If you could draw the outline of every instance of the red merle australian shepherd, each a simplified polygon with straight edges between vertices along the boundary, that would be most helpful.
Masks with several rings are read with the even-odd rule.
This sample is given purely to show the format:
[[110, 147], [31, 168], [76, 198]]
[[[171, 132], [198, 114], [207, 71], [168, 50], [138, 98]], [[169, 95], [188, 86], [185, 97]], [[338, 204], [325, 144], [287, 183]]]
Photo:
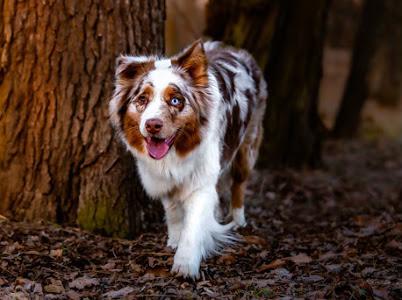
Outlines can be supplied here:
[[[174, 57], [164, 58], [141, 56], [122, 56], [117, 60], [116, 83], [115, 92], [110, 102], [111, 121], [121, 139], [135, 158], [142, 184], [150, 197], [160, 199], [165, 209], [168, 232], [168, 246], [176, 250], [172, 271], [186, 277], [198, 277], [201, 260], [214, 252], [231, 239], [230, 231], [235, 227], [246, 225], [243, 202], [246, 182], [257, 158], [262, 135], [262, 123], [267, 97], [267, 88], [261, 72], [253, 58], [245, 51], [227, 47], [217, 42], [203, 43], [199, 40]], [[217, 219], [218, 200], [217, 183], [223, 180], [230, 180], [223, 185], [231, 185], [231, 223], [224, 225], [220, 224]]]

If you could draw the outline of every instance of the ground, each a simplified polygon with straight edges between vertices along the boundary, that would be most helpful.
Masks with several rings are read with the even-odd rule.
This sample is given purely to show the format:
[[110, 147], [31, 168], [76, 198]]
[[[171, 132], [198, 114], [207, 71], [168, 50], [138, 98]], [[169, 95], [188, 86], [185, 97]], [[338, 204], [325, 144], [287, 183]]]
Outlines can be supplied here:
[[323, 166], [317, 170], [268, 172], [263, 170], [254, 172], [247, 194], [247, 206], [248, 226], [239, 232], [240, 242], [233, 246], [226, 248], [222, 255], [207, 260], [201, 267], [201, 279], [196, 281], [186, 280], [172, 276], [169, 271], [172, 265], [173, 254], [166, 246], [166, 229], [161, 225], [155, 225], [155, 230], [144, 234], [133, 241], [103, 237], [73, 228], [65, 228], [50, 224], [29, 224], [12, 222], [4, 218], [0, 219], [0, 299], [28, 299], [36, 295], [40, 298], [44, 295], [49, 299], [111, 298], [132, 297], [143, 295], [161, 297], [264, 298], [286, 297], [360, 299], [402, 299], [402, 142], [378, 140], [374, 141], [350, 141], [326, 142]]

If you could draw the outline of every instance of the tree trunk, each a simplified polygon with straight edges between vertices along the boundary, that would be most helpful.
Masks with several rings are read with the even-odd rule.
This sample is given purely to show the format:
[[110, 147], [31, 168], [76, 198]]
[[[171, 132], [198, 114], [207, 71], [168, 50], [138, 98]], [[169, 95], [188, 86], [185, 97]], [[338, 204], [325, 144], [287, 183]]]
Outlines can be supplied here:
[[402, 1], [398, 0], [385, 0], [385, 11], [384, 26], [382, 26], [381, 39], [380, 45], [381, 49], [381, 62], [383, 63], [382, 67], [377, 68], [381, 71], [377, 75], [379, 78], [379, 84], [377, 88], [374, 92], [374, 95], [379, 103], [390, 106], [396, 106], [401, 99], [402, 93]]
[[281, 6], [279, 1], [271, 0], [270, 1], [262, 0], [245, 1], [239, 0], [209, 0], [207, 8], [207, 26], [205, 34], [216, 40], [222, 41], [230, 45], [248, 50], [256, 60], [262, 69], [265, 69], [268, 63], [269, 56], [272, 45], [272, 40], [275, 32], [278, 19], [279, 10]]
[[[320, 162], [320, 152], [322, 124], [318, 116], [318, 93], [322, 70], [322, 55], [326, 20], [330, 1], [282, 1], [231, 1], [211, 0], [208, 9], [208, 28], [206, 33], [216, 39], [220, 39], [237, 47], [244, 48], [251, 52], [263, 69], [268, 83], [269, 97], [266, 117], [264, 123], [265, 132], [264, 142], [260, 151], [260, 165], [274, 167], [300, 167], [308, 165], [313, 166]], [[231, 8], [230, 3], [235, 3]]]
[[108, 121], [108, 103], [113, 87], [115, 59], [121, 53], [159, 53], [163, 52], [164, 0], [118, 1], [81, 1], [76, 0], [54, 1], [18, 1], [5, 0], [0, 7], [0, 212], [14, 219], [30, 221], [40, 219], [72, 224], [78, 222], [83, 228], [111, 235], [125, 236], [137, 233], [143, 225], [143, 218], [154, 211], [145, 198], [136, 175], [133, 160], [113, 137], [113, 133]]
[[333, 131], [334, 137], [351, 137], [356, 135], [360, 121], [360, 115], [369, 92], [368, 81], [370, 67], [375, 53], [379, 46], [379, 35], [384, 19], [384, 2], [377, 0], [366, 0], [364, 5], [361, 19], [354, 46], [351, 67], [340, 107], [337, 115]]

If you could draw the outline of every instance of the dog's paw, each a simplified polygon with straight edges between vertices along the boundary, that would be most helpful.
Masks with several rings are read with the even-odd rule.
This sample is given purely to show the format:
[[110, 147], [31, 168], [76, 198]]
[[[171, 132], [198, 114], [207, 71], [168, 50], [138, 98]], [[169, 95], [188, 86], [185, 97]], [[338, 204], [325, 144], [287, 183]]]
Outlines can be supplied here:
[[189, 255], [187, 254], [181, 255], [180, 253], [176, 253], [175, 257], [174, 258], [174, 263], [171, 272], [178, 275], [183, 277], [184, 278], [198, 279], [199, 277], [200, 260], [195, 259]]
[[245, 227], [247, 224], [245, 217], [244, 211], [244, 207], [240, 207], [242, 208], [234, 208], [232, 211], [233, 222], [235, 223], [234, 228], [235, 229], [237, 229], [241, 227]]

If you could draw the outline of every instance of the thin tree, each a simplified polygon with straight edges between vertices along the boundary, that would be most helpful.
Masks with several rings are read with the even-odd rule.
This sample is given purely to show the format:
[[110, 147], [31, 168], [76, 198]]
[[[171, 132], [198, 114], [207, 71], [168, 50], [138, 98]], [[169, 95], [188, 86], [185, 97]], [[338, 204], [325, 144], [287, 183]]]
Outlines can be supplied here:
[[374, 92], [374, 95], [381, 104], [392, 106], [396, 106], [401, 99], [402, 93], [402, 1], [398, 0], [385, 0], [385, 12], [384, 25], [380, 27], [382, 30], [380, 40], [381, 53], [383, 66], [379, 70], [379, 84], [377, 88]]
[[361, 112], [369, 93], [369, 85], [368, 80], [370, 68], [375, 54], [379, 46], [379, 34], [381, 31], [381, 27], [384, 22], [385, 13], [384, 15], [385, 8], [384, 1], [372, 0], [366, 0], [364, 4], [359, 27], [356, 37], [352, 57], [352, 61], [350, 70], [342, 100], [340, 107], [338, 111], [333, 131], [334, 137], [351, 137], [356, 135], [360, 122]]

